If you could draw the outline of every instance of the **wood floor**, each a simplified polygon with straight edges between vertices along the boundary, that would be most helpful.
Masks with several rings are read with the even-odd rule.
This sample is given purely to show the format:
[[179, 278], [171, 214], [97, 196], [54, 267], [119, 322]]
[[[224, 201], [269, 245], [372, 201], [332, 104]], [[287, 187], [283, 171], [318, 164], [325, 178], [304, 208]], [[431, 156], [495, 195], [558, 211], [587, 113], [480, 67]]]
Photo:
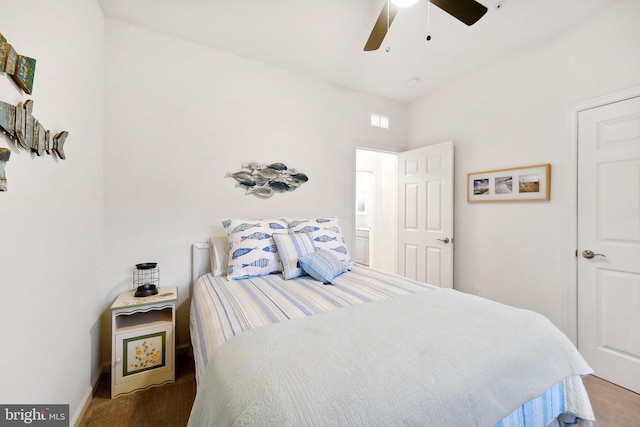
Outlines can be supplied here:
[[[196, 389], [193, 359], [188, 357], [177, 358], [176, 382], [114, 399], [110, 399], [110, 375], [104, 375], [86, 413], [79, 426], [84, 427], [107, 427], [154, 426], [181, 427], [186, 425], [194, 398]], [[587, 376], [584, 381], [596, 416], [595, 427], [640, 427], [640, 395], [617, 386], [594, 376]]]
[[584, 379], [584, 384], [587, 389], [596, 418], [595, 427], [640, 427], [640, 395], [615, 385], [597, 377], [591, 375]]

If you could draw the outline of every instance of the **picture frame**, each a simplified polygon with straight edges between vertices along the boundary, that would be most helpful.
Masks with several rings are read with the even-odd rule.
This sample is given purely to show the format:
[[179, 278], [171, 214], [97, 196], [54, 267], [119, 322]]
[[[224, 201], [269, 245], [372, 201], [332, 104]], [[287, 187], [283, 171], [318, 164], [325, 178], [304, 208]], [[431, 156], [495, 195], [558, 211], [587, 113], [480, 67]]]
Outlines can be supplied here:
[[467, 174], [467, 199], [468, 203], [485, 202], [506, 202], [529, 201], [550, 201], [551, 164], [537, 164], [537, 165], [473, 172]]

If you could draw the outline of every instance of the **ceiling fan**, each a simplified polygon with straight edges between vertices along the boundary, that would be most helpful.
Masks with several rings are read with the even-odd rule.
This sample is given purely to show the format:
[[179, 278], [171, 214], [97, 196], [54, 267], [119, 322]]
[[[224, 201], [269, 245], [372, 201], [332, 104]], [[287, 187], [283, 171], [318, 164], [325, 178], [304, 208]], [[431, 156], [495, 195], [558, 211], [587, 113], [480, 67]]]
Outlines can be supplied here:
[[[384, 5], [380, 14], [364, 47], [364, 51], [371, 51], [379, 48], [387, 33], [389, 28], [400, 8], [408, 7], [416, 3], [419, 0], [387, 0]], [[431, 4], [436, 6], [443, 10], [462, 22], [469, 26], [474, 24], [489, 10], [483, 5], [474, 0], [429, 0]]]

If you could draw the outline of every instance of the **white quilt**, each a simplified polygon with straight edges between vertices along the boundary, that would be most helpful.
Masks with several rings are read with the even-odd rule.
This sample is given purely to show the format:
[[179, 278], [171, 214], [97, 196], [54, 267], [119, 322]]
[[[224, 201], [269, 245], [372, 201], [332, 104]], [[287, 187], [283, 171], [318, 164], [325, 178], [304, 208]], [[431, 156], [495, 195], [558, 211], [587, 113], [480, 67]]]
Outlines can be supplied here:
[[[432, 426], [492, 426], [525, 402], [540, 395], [555, 384], [564, 382], [584, 391], [576, 376], [589, 374], [591, 370], [568, 339], [543, 316], [451, 290], [443, 289], [359, 305], [309, 317], [270, 325], [242, 333], [223, 344], [215, 353], [200, 384], [189, 422], [189, 426], [395, 426], [419, 425]], [[567, 408], [581, 418], [593, 419], [593, 414], [585, 392]]]

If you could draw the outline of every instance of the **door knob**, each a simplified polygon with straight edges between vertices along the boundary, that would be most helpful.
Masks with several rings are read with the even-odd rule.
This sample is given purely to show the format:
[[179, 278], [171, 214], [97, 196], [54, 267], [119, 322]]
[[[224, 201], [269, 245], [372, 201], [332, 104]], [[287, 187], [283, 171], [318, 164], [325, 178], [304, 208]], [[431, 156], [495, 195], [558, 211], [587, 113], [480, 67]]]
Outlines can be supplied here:
[[607, 257], [603, 254], [597, 254], [590, 250], [585, 250], [582, 252], [582, 256], [586, 259], [592, 259], [597, 256]]
[[446, 244], [448, 244], [450, 241], [451, 240], [447, 237], [443, 238], [445, 239], [435, 239], [442, 242]]

